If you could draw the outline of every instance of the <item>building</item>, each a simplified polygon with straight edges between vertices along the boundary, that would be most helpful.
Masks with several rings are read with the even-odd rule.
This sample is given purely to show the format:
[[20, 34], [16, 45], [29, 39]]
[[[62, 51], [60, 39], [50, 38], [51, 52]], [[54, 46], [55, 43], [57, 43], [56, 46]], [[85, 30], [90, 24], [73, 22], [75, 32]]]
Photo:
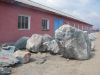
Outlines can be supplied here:
[[0, 43], [9, 42], [14, 42], [18, 39], [23, 36], [30, 36], [35, 33], [40, 34], [48, 34], [53, 35], [55, 30], [60, 26], [63, 24], [69, 24], [80, 29], [85, 30], [90, 30], [92, 27], [92, 25], [82, 20], [72, 16], [72, 15], [67, 14], [62, 12], [45, 6], [31, 1], [29, 0], [0, 0]]

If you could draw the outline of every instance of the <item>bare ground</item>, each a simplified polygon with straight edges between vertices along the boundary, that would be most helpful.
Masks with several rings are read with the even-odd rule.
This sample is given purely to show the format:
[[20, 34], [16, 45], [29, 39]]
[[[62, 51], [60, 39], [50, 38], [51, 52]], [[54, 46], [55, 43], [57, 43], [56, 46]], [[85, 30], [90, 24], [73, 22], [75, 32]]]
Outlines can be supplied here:
[[[57, 55], [53, 56], [52, 56], [49, 54], [43, 54], [40, 56], [43, 56], [41, 57], [47, 56], [46, 59], [47, 57], [47, 61], [46, 62], [42, 64], [38, 64], [33, 60], [32, 62], [18, 66], [18, 67], [13, 68], [12, 73], [11, 75], [100, 75], [100, 49], [99, 51], [100, 47], [100, 33], [96, 33], [97, 38], [95, 42], [96, 47], [95, 48], [94, 54], [95, 52], [95, 54], [91, 59], [82, 61], [76, 60], [70, 60], [63, 58], [62, 57]], [[39, 56], [41, 55], [40, 54], [32, 54], [32, 56], [33, 58]]]

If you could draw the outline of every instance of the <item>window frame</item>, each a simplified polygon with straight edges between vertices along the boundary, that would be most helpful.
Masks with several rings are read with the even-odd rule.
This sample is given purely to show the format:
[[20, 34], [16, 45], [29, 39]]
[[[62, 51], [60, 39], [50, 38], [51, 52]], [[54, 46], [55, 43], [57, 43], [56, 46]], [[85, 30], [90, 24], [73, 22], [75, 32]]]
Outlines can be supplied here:
[[[42, 18], [41, 21], [41, 26], [42, 30], [46, 30], [44, 31], [50, 30], [50, 20], [47, 18]], [[43, 29], [42, 21], [44, 20], [47, 20], [47, 28], [45, 29]]]
[[[17, 26], [18, 30], [30, 30], [30, 26], [31, 20], [31, 16], [26, 15], [18, 15], [18, 19], [19, 17], [19, 16], [23, 17], [21, 16], [28, 17], [28, 29], [27, 27], [26, 29], [24, 24], [24, 28], [18, 28], [18, 24]], [[22, 18], [21, 19], [21, 23], [22, 23]], [[25, 23], [25, 20], [24, 21]], [[21, 26], [22, 26], [23, 25], [21, 25]]]

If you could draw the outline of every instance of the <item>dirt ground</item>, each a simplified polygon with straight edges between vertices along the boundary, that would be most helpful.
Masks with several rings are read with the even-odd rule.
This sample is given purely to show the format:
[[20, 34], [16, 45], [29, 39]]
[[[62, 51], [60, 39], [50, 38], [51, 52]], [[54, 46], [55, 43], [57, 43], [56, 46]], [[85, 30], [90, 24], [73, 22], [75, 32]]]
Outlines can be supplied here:
[[[100, 47], [100, 33], [96, 33], [97, 38], [95, 42], [95, 50], [94, 52], [95, 54], [91, 59], [82, 61], [76, 60], [70, 60], [63, 58], [62, 57], [57, 55], [53, 56], [52, 56], [48, 54], [42, 54], [42, 56], [47, 56], [47, 60], [46, 62], [42, 64], [38, 64], [34, 61], [31, 62], [17, 67], [13, 68], [12, 73], [11, 75], [100, 75], [100, 49], [99, 51]], [[40, 54], [35, 55], [34, 53], [32, 56], [33, 57], [40, 55]]]

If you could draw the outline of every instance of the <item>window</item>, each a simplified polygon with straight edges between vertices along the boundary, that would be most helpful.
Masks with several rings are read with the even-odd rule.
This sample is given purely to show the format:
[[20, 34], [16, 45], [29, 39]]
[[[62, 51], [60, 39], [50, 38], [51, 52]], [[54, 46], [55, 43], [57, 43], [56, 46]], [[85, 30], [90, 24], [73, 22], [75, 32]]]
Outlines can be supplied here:
[[18, 16], [18, 29], [30, 29], [30, 17], [28, 16]]
[[42, 19], [42, 29], [45, 30], [49, 30], [49, 20], [47, 19]]

